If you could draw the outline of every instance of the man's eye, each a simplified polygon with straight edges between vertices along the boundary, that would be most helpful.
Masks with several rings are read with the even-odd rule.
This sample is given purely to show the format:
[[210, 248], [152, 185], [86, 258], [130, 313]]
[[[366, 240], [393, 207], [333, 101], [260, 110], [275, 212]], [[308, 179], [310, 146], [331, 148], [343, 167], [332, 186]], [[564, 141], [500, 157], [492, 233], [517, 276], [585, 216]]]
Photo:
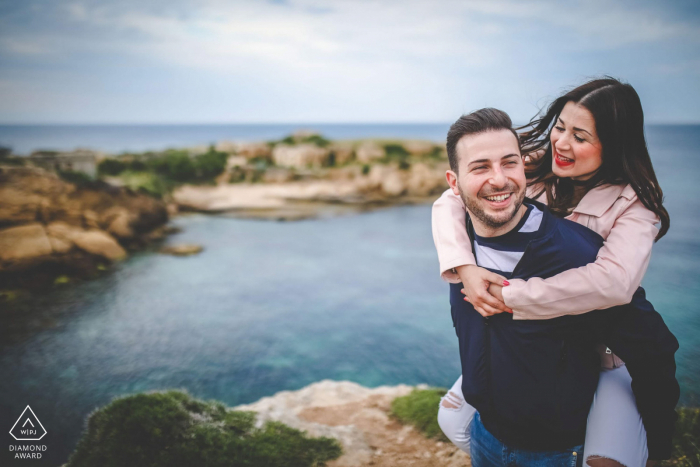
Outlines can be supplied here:
[[517, 161], [510, 161], [505, 164], [507, 165], [517, 165]]
[[484, 166], [477, 166], [472, 169], [472, 171], [476, 171], [485, 169], [488, 167]]

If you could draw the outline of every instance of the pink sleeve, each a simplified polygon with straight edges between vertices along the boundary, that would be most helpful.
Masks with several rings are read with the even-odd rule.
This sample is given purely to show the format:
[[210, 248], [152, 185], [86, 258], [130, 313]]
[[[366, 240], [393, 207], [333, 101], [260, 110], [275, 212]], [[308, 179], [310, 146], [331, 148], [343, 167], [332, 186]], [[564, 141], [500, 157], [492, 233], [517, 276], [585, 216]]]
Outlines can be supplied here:
[[547, 279], [533, 278], [526, 281], [518, 279], [510, 280], [510, 285], [503, 288], [504, 303], [514, 310], [514, 319], [549, 319], [565, 315], [573, 315], [629, 303], [634, 293], [640, 285], [649, 263], [652, 248], [658, 229], [655, 225], [659, 220], [655, 214], [644, 207], [640, 200], [635, 199], [616, 220], [603, 246], [599, 251], [595, 262], [579, 268], [569, 270]]
[[434, 242], [437, 250], [441, 276], [446, 282], [457, 283], [461, 282], [458, 275], [450, 270], [455, 267], [470, 264], [477, 264], [471, 249], [471, 244], [466, 229], [466, 210], [461, 198], [448, 189], [434, 202], [432, 210], [432, 229]]

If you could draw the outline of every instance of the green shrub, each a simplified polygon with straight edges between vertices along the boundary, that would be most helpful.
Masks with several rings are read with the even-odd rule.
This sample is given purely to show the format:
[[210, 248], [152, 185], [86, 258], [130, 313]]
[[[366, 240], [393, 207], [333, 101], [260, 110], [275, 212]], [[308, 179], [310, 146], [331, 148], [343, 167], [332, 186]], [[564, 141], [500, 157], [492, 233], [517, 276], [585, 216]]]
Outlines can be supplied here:
[[700, 408], [678, 408], [679, 417], [676, 424], [673, 442], [673, 446], [672, 459], [661, 463], [660, 466], [695, 467], [700, 466]]
[[196, 173], [195, 164], [187, 152], [183, 150], [166, 150], [163, 154], [149, 157], [147, 161], [147, 167], [152, 170], [172, 180], [180, 182], [185, 182], [190, 181], [196, 178]]
[[256, 414], [250, 412], [232, 411], [216, 400], [207, 402], [194, 399], [185, 392], [170, 389], [170, 391], [135, 395], [119, 398], [89, 416], [86, 429], [66, 467], [219, 467], [252, 466], [291, 467], [324, 466], [326, 461], [339, 457], [342, 449], [336, 440], [329, 438], [310, 438], [305, 433], [276, 422], [267, 422], [260, 428], [255, 427]]
[[113, 176], [117, 175], [127, 169], [127, 164], [119, 159], [111, 158], [106, 158], [99, 163], [97, 168], [100, 175], [109, 175]]
[[208, 152], [200, 155], [195, 158], [195, 164], [196, 176], [201, 180], [210, 180], [223, 172], [226, 166], [228, 155], [227, 153], [215, 151], [213, 147], [210, 147]]
[[135, 191], [140, 191], [157, 198], [160, 198], [170, 191], [173, 187], [173, 183], [152, 172], [136, 172], [128, 170], [121, 173], [119, 177], [124, 185], [125, 186]]
[[320, 147], [325, 147], [329, 145], [331, 141], [318, 134], [310, 134], [312, 135], [298, 137], [293, 135], [290, 135], [282, 139], [277, 142], [273, 142], [272, 144], [279, 144], [279, 143], [291, 145], [307, 143], [305, 144], [313, 144]]
[[69, 171], [59, 171], [58, 174], [62, 179], [70, 183], [72, 183], [78, 186], [84, 186], [92, 184], [92, 179], [86, 174], [82, 172], [76, 171]]
[[410, 168], [410, 164], [408, 161], [410, 154], [403, 146], [399, 144], [392, 143], [384, 145], [384, 147], [386, 154], [385, 158], [385, 162], [398, 162], [399, 169], [406, 170]]
[[415, 389], [406, 396], [399, 397], [393, 400], [391, 406], [391, 414], [404, 424], [409, 424], [414, 426], [422, 432], [429, 438], [436, 438], [440, 440], [450, 442], [442, 432], [437, 422], [437, 418], [441, 397], [446, 393], [446, 389], [436, 388], [432, 388], [423, 390]]

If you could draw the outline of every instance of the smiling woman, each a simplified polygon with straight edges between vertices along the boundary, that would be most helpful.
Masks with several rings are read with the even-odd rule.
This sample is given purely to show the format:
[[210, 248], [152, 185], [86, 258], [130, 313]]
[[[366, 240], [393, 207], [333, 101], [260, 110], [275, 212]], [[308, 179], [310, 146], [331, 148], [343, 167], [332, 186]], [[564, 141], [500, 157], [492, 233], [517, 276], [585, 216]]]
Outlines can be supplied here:
[[602, 163], [602, 147], [595, 128], [595, 121], [592, 114], [584, 106], [569, 101], [564, 107], [555, 124], [550, 139], [553, 149], [553, 159], [552, 172], [559, 177], [569, 177], [573, 180], [583, 181], [591, 178], [600, 167]]

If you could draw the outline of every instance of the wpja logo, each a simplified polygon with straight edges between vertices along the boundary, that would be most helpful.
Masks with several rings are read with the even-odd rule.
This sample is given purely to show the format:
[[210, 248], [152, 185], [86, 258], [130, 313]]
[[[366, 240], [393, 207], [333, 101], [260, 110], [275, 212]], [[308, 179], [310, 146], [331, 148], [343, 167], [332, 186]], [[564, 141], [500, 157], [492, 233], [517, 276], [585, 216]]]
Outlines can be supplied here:
[[[9, 432], [17, 441], [40, 441], [47, 433], [47, 432], [28, 404]], [[43, 451], [46, 451], [46, 445], [24, 444], [22, 445], [10, 445], [9, 450], [15, 452], [15, 459], [41, 459]]]

